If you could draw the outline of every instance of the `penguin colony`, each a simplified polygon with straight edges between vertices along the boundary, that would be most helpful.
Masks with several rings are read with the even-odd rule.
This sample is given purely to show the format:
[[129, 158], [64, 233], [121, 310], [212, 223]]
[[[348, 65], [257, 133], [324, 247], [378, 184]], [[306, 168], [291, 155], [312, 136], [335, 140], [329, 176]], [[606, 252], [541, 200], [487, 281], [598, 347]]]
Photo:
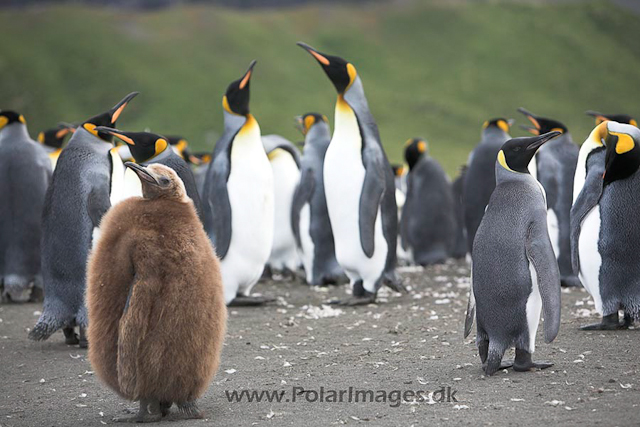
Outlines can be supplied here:
[[[174, 403], [185, 416], [200, 417], [195, 400], [206, 390], [218, 366], [225, 332], [227, 305], [261, 305], [275, 299], [250, 292], [265, 271], [319, 286], [350, 282], [351, 296], [331, 303], [351, 306], [372, 303], [383, 284], [398, 292], [404, 289], [396, 273], [397, 261], [425, 266], [467, 256], [472, 265], [472, 280], [464, 332], [468, 336], [475, 321], [477, 347], [486, 375], [511, 366], [518, 371], [548, 368], [552, 363], [533, 360], [536, 333], [543, 313], [545, 342], [552, 342], [560, 328], [560, 286], [585, 286], [603, 320], [582, 329], [625, 329], [640, 320], [639, 228], [631, 226], [640, 206], [634, 197], [640, 186], [640, 131], [634, 118], [623, 114], [608, 115], [589, 110], [597, 125], [579, 149], [562, 122], [518, 109], [531, 123], [532, 138], [510, 138], [512, 120], [500, 117], [487, 120], [482, 127], [481, 139], [453, 184], [429, 152], [426, 139], [410, 138], [405, 145], [406, 166], [389, 164], [356, 67], [342, 58], [323, 53], [304, 43], [298, 43], [322, 68], [337, 92], [333, 132], [326, 116], [312, 111], [296, 118], [304, 139], [302, 151], [279, 135], [262, 136], [257, 119], [250, 112], [250, 85], [256, 63], [228, 86], [222, 98], [224, 131], [211, 153], [191, 153], [184, 138], [116, 129], [116, 122], [137, 92], [127, 95], [111, 109], [74, 125], [62, 123], [30, 140], [24, 116], [12, 111], [0, 111], [0, 199], [0, 282], [3, 300], [19, 302], [44, 296], [44, 309], [28, 337], [42, 341], [62, 329], [67, 344], [87, 347], [98, 377], [123, 398], [141, 402], [135, 422], [158, 421]], [[516, 347], [515, 361], [502, 360], [509, 347]]]

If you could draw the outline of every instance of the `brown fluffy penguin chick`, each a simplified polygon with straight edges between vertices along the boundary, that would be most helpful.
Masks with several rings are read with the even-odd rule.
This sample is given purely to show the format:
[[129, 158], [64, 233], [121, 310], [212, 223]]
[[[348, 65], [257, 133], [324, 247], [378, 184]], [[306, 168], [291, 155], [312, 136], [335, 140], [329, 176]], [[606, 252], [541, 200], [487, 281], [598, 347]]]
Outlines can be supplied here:
[[132, 163], [126, 164], [138, 174], [142, 183], [143, 196], [128, 199], [111, 208], [101, 221], [101, 238], [89, 258], [87, 296], [89, 315], [89, 359], [98, 377], [124, 398], [140, 402], [140, 412], [136, 417], [118, 420], [142, 422], [160, 420], [174, 402], [182, 413], [193, 418], [202, 417], [194, 401], [206, 391], [218, 367], [225, 333], [227, 315], [219, 263], [192, 202], [187, 196], [183, 183], [173, 170], [161, 164], [152, 164], [146, 168]]

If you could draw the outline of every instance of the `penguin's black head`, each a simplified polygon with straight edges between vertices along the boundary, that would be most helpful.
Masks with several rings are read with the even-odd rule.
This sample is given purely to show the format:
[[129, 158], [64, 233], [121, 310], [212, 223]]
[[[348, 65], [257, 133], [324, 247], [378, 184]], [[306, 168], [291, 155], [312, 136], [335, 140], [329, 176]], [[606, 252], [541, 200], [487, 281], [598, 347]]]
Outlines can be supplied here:
[[26, 125], [26, 121], [24, 116], [14, 111], [8, 110], [0, 111], [0, 129], [1, 129], [8, 125], [15, 123], [20, 123]]
[[513, 125], [514, 121], [513, 119], [499, 118], [494, 118], [483, 123], [483, 129], [496, 128], [500, 129], [506, 133], [509, 133], [511, 125]]
[[100, 126], [95, 128], [99, 133], [103, 133], [117, 138], [127, 144], [134, 159], [138, 163], [145, 162], [155, 157], [167, 149], [169, 143], [166, 138], [156, 134], [145, 132], [126, 132], [111, 128]]
[[342, 58], [336, 56], [332, 56], [321, 53], [310, 46], [302, 42], [298, 42], [297, 45], [308, 51], [319, 63], [335, 87], [339, 94], [344, 94], [355, 80], [357, 76], [357, 72], [355, 67]]
[[100, 126], [107, 127], [115, 126], [117, 120], [124, 109], [133, 98], [139, 94], [139, 92], [132, 92], [126, 96], [111, 109], [108, 111], [95, 116], [85, 121], [82, 125], [83, 128], [97, 137], [107, 142], [111, 142], [112, 139], [110, 134], [99, 131], [95, 129]]
[[243, 76], [243, 77], [233, 82], [229, 85], [223, 98], [223, 107], [228, 113], [245, 116], [249, 114], [250, 86], [250, 81], [256, 61], [254, 59]]
[[130, 162], [126, 162], [125, 166], [133, 170], [138, 176], [142, 185], [142, 191], [144, 199], [171, 199], [186, 202], [190, 200], [186, 195], [186, 191], [183, 182], [174, 170], [164, 165], [155, 163], [145, 167], [135, 163]]
[[71, 133], [75, 132], [75, 128], [71, 125], [61, 123], [56, 127], [39, 133], [37, 139], [41, 144], [58, 149], [62, 147], [66, 136]]
[[196, 158], [199, 160], [199, 164], [207, 164], [211, 162], [212, 158], [212, 156], [210, 152], [193, 152], [192, 157]]
[[403, 165], [399, 164], [393, 164], [391, 165], [393, 173], [395, 177], [400, 177], [404, 175], [405, 171], [405, 169]]
[[606, 134], [604, 138], [606, 149], [604, 181], [604, 186], [615, 181], [627, 178], [635, 173], [638, 169], [640, 165], [640, 129], [632, 125], [608, 121], [606, 124]]
[[629, 124], [638, 127], [637, 121], [629, 115], [625, 114], [604, 114], [594, 111], [590, 110], [585, 113], [595, 118], [596, 125], [597, 125], [605, 121], [612, 121], [624, 124]]
[[535, 135], [541, 135], [550, 132], [555, 131], [563, 133], [567, 132], [566, 126], [560, 122], [555, 120], [534, 115], [534, 114], [521, 107], [517, 109], [521, 113], [526, 116], [533, 125], [533, 127], [521, 126], [524, 129]]
[[558, 130], [533, 137], [523, 137], [511, 139], [504, 143], [498, 154], [497, 160], [502, 167], [513, 172], [528, 173], [528, 166], [536, 152], [544, 143], [561, 134]]
[[175, 151], [188, 163], [196, 164], [196, 165], [200, 164], [200, 160], [192, 154], [188, 146], [188, 141], [184, 137], [180, 136], [167, 136], [166, 139]]
[[328, 123], [327, 117], [318, 113], [307, 113], [303, 115], [296, 117], [296, 126], [300, 131], [305, 136], [314, 124], [323, 122]]
[[420, 159], [427, 152], [428, 148], [428, 143], [424, 139], [420, 138], [413, 138], [406, 141], [405, 146], [405, 159], [409, 167], [410, 171]]

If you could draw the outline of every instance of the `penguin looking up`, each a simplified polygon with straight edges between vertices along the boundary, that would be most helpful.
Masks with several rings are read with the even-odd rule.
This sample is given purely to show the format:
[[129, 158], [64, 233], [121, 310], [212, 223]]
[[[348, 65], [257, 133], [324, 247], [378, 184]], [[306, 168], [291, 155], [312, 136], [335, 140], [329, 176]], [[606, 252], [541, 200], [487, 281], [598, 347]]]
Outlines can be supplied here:
[[[167, 138], [159, 135], [147, 132], [126, 132], [107, 127], [99, 127], [98, 129], [115, 137], [123, 142], [127, 145], [136, 163], [146, 165], [157, 163], [162, 164], [171, 168], [175, 171], [184, 183], [188, 196], [193, 200], [197, 211], [202, 219], [202, 209], [200, 197], [197, 190], [193, 173], [185, 160], [172, 149]], [[133, 172], [128, 168], [125, 172], [125, 182], [131, 182]], [[136, 185], [139, 187], [139, 180], [134, 177]]]
[[379, 288], [384, 284], [395, 290], [403, 289], [395, 272], [398, 219], [395, 192], [394, 177], [381, 142], [377, 126], [370, 112], [362, 83], [354, 65], [337, 56], [326, 55], [299, 41], [299, 46], [305, 49], [320, 65], [333, 84], [338, 94], [335, 112], [335, 123], [333, 136], [326, 153], [324, 165], [324, 180], [327, 205], [335, 240], [336, 258], [350, 279], [353, 291], [351, 299], [336, 303], [358, 305], [374, 302]]
[[113, 207], [103, 218], [102, 237], [91, 254], [88, 264], [87, 302], [89, 310], [89, 359], [98, 377], [121, 396], [140, 403], [140, 412], [131, 421], [142, 422], [157, 421], [169, 413], [169, 409], [175, 402], [180, 412], [191, 418], [203, 418], [195, 402], [206, 390], [218, 367], [225, 334], [226, 314], [219, 264], [192, 203], [181, 180], [174, 170], [162, 164], [152, 164], [147, 167], [132, 163], [126, 163], [141, 179], [143, 197], [130, 198]]
[[[111, 109], [87, 120], [77, 129], [60, 155], [46, 195], [42, 218], [43, 229], [42, 246], [42, 270], [45, 295], [43, 311], [36, 325], [29, 334], [29, 338], [35, 340], [45, 340], [58, 330], [63, 329], [67, 344], [79, 344], [83, 347], [87, 346], [85, 332], [88, 322], [85, 303], [86, 263], [94, 238], [98, 236], [101, 218], [112, 205], [112, 197], [121, 190], [118, 186], [123, 172], [123, 165], [117, 153], [110, 152], [113, 147], [111, 134], [97, 130], [98, 126], [113, 126], [127, 105], [138, 93], [133, 91]], [[74, 332], [75, 326], [80, 327], [80, 341]]]
[[274, 192], [272, 168], [263, 146], [259, 124], [249, 110], [250, 79], [255, 65], [254, 60], [243, 76], [229, 85], [222, 100], [224, 119], [224, 133], [216, 144], [206, 175], [203, 194], [204, 226], [221, 260], [221, 268], [227, 304], [242, 305], [253, 305], [262, 304], [273, 299], [250, 295], [251, 290], [262, 274], [272, 248], [274, 227]]
[[426, 141], [420, 138], [414, 138], [407, 141], [405, 151], [405, 158], [409, 168], [406, 199], [401, 218], [401, 242], [403, 249], [409, 253], [414, 263], [423, 266], [444, 262], [449, 256], [453, 247], [455, 232], [454, 201], [451, 184], [443, 169], [437, 161], [428, 155], [428, 146]]
[[[528, 165], [536, 152], [544, 143], [561, 134], [560, 132], [550, 132], [536, 137], [511, 139], [504, 144], [498, 154], [496, 164], [496, 186], [476, 234], [473, 247], [472, 286], [465, 327], [465, 338], [469, 333], [475, 316], [477, 323], [477, 345], [485, 374], [491, 375], [500, 369], [512, 366], [517, 371], [525, 371], [537, 368], [543, 369], [552, 366], [551, 362], [532, 362], [531, 356], [535, 349], [535, 341], [541, 310], [544, 318], [544, 334], [547, 344], [555, 339], [560, 325], [560, 277], [558, 267], [547, 230], [547, 212], [544, 189], [528, 172]], [[514, 362], [501, 364], [504, 351], [514, 345], [517, 353]]]
[[300, 129], [305, 137], [300, 169], [300, 181], [295, 191], [292, 206], [292, 226], [303, 264], [307, 283], [312, 286], [318, 286], [338, 283], [346, 275], [336, 260], [334, 238], [327, 208], [323, 172], [325, 154], [331, 139], [331, 135], [328, 120], [325, 116], [317, 113], [308, 113], [298, 118]]
[[595, 118], [595, 124], [598, 125], [605, 121], [612, 121], [624, 124], [629, 124], [638, 127], [638, 123], [634, 118], [627, 114], [605, 114], [601, 113], [591, 110], [590, 110], [585, 113]]
[[565, 125], [558, 121], [538, 116], [520, 107], [518, 111], [525, 115], [534, 126], [525, 128], [534, 135], [538, 135], [553, 131], [561, 131], [562, 135], [546, 144], [538, 151], [530, 166], [531, 173], [543, 186], [547, 196], [549, 232], [560, 270], [562, 286], [572, 287], [581, 286], [578, 278], [573, 272], [571, 264], [570, 221], [570, 212], [573, 199], [573, 182], [578, 156], [579, 148], [573, 141]]
[[513, 121], [503, 118], [496, 118], [484, 122], [481, 140], [471, 153], [468, 160], [468, 168], [464, 179], [463, 192], [464, 213], [465, 227], [467, 231], [467, 244], [468, 252], [472, 255], [472, 249], [476, 231], [481, 221], [490, 198], [495, 186], [495, 159], [502, 145], [511, 138], [509, 132]]
[[13, 111], [2, 110], [0, 114], [0, 201], [0, 266], [0, 285], [2, 299], [9, 299], [15, 302], [24, 302], [42, 295], [41, 253], [41, 236], [42, 232], [41, 217], [47, 188], [51, 178], [51, 164], [44, 148], [29, 137], [25, 117]]
[[52, 168], [55, 169], [56, 164], [63, 147], [66, 136], [75, 132], [75, 128], [71, 125], [60, 123], [56, 127], [39, 133], [37, 138], [47, 152], [51, 162]]
[[[640, 231], [630, 219], [636, 218], [640, 211], [640, 174], [638, 170], [640, 163], [640, 131], [636, 126], [609, 121], [605, 121], [597, 125], [582, 146], [576, 172], [576, 188], [579, 192], [571, 211], [572, 230], [571, 235], [573, 268], [592, 297], [597, 311], [603, 316], [601, 322], [581, 327], [585, 330], [627, 329], [635, 320], [640, 320], [640, 246]], [[619, 310], [624, 311], [624, 320], [619, 322]]]

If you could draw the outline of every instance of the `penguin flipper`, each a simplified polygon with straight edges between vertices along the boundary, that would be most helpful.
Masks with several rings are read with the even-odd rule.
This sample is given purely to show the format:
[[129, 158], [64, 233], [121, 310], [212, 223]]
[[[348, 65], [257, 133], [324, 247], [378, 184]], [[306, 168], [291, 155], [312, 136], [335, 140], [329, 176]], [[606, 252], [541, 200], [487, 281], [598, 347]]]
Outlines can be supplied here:
[[301, 247], [300, 233], [299, 226], [301, 210], [305, 203], [309, 202], [315, 190], [315, 181], [312, 169], [305, 169], [302, 173], [299, 184], [296, 188], [294, 193], [291, 211], [291, 225], [296, 241], [297, 246]]
[[[558, 265], [548, 233], [547, 226], [546, 217], [534, 220], [530, 225], [527, 234], [525, 246], [526, 255], [528, 260], [533, 266], [537, 275], [538, 286], [542, 302], [542, 308], [544, 320], [544, 330], [545, 342], [549, 343], [555, 339], [559, 330], [561, 310], [560, 304], [561, 298], [560, 275]], [[533, 282], [531, 286], [537, 286]]]
[[368, 258], [372, 258], [375, 248], [375, 225], [381, 201], [385, 188], [385, 181], [383, 171], [380, 162], [372, 161], [364, 164], [366, 171], [359, 206], [359, 224], [360, 240], [363, 251]]
[[110, 209], [111, 205], [110, 196], [108, 188], [104, 186], [94, 186], [88, 196], [87, 207], [88, 213], [94, 228], [99, 226], [101, 220], [104, 214]]
[[204, 213], [204, 226], [213, 244], [217, 256], [221, 259], [225, 257], [230, 245], [231, 237], [231, 206], [227, 187], [227, 183], [230, 173], [230, 161], [228, 155], [228, 149], [220, 153], [209, 166], [205, 183], [204, 195], [202, 199], [207, 208]]

